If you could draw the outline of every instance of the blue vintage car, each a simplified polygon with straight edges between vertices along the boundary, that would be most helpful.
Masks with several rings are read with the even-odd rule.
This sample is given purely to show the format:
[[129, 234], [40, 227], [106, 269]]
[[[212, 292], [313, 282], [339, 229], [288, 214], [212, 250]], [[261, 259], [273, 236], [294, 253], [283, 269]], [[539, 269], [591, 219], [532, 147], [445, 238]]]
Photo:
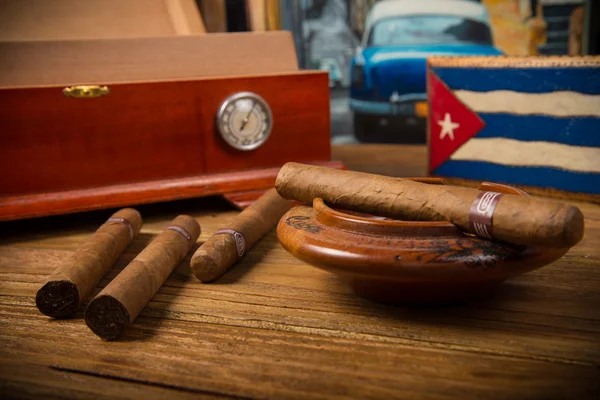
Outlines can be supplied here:
[[364, 35], [361, 44], [351, 62], [350, 107], [354, 115], [354, 127], [356, 138], [366, 142], [379, 128], [400, 120], [414, 124], [424, 123], [427, 112], [426, 93], [426, 57], [434, 55], [501, 55], [501, 51], [494, 47], [489, 18], [486, 7], [476, 2], [463, 0], [383, 0], [374, 5], [366, 18]]

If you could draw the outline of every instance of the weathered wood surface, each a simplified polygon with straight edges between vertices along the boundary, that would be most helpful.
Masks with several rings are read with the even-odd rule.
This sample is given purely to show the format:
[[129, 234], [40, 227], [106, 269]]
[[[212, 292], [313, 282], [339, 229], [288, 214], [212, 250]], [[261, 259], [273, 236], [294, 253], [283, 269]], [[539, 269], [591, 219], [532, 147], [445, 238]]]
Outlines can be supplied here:
[[[343, 283], [330, 274], [300, 262], [284, 251], [272, 231], [235, 267], [215, 283], [202, 284], [190, 273], [189, 254], [118, 342], [102, 342], [84, 324], [81, 311], [76, 319], [52, 320], [39, 313], [34, 304], [35, 293], [45, 279], [107, 217], [112, 210], [0, 224], [0, 398], [228, 398], [419, 398], [568, 399], [595, 398], [600, 394], [600, 205], [576, 203], [586, 215], [585, 239], [554, 264], [506, 282], [491, 298], [472, 305], [439, 309], [416, 309], [377, 305], [356, 297]], [[200, 199], [139, 207], [145, 221], [140, 235], [97, 287], [98, 292], [178, 214], [189, 213], [202, 224], [201, 243], [237, 212], [220, 199]], [[426, 160], [414, 156], [408, 169], [402, 169], [411, 146], [365, 147], [362, 153], [372, 151], [372, 159], [389, 159], [383, 172], [405, 177]], [[358, 149], [344, 145], [333, 152], [350, 167]]]

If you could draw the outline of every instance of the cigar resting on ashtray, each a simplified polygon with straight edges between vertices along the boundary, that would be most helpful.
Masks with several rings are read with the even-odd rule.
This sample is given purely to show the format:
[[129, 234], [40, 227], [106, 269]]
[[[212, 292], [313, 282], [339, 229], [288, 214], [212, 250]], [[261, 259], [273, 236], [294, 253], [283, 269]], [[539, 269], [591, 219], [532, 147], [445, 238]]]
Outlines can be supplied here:
[[178, 264], [183, 260], [195, 243], [200, 233], [200, 227], [197, 221], [190, 216], [180, 215], [174, 219], [168, 227], [162, 232], [103, 289], [88, 305], [85, 312], [85, 322], [92, 331], [103, 339], [110, 340], [117, 338], [138, 315], [166, 280]]
[[514, 244], [562, 247], [570, 247], [582, 240], [584, 224], [582, 213], [577, 207], [556, 201], [532, 197], [480, 191], [476, 189], [446, 185], [432, 185], [404, 179], [295, 163], [287, 163], [280, 170], [276, 180], [276, 189], [282, 197], [312, 204], [314, 198], [321, 198], [329, 205], [333, 207], [402, 220], [449, 221], [464, 231], [488, 239], [493, 239]]
[[69, 317], [75, 315], [82, 304], [91, 296], [96, 285], [127, 248], [139, 232], [142, 224], [142, 219], [138, 211], [127, 207], [116, 212], [79, 248], [57, 269], [49, 276], [44, 284], [38, 291], [36, 295], [36, 306], [43, 314], [53, 317]]
[[214, 281], [228, 270], [265, 235], [275, 227], [281, 217], [291, 208], [292, 202], [284, 199], [278, 195], [275, 189], [270, 189], [251, 205], [245, 209], [226, 226], [220, 229], [198, 248], [191, 260], [191, 268], [195, 276], [202, 282]]

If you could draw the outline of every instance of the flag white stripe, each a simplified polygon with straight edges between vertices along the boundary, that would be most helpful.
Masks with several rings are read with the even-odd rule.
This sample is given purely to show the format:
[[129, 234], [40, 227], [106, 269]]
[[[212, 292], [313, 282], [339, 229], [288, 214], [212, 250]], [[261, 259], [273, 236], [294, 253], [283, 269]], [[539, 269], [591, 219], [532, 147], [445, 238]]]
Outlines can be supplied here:
[[504, 90], [484, 92], [478, 92], [463, 90], [457, 90], [453, 92], [457, 98], [475, 112], [488, 113], [506, 113], [520, 115], [530, 115], [537, 114], [559, 117], [568, 117], [585, 116], [600, 117], [600, 95], [591, 95], [570, 91], [559, 91], [547, 93], [526, 93]]
[[518, 141], [513, 139], [499, 138], [473, 138], [460, 147], [457, 151], [449, 157], [453, 160], [462, 160], [481, 161], [510, 166], [524, 166], [553, 167], [571, 171], [600, 173], [600, 147], [588, 147], [567, 145], [553, 142], [531, 141]]

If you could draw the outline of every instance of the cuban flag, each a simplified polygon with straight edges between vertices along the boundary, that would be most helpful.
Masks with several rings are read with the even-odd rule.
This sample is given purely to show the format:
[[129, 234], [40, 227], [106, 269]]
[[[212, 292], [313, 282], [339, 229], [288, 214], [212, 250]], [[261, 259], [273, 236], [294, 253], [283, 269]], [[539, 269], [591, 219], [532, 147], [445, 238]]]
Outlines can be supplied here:
[[547, 188], [596, 195], [600, 194], [600, 57], [571, 59], [567, 57], [542, 59], [500, 57], [499, 60], [461, 57], [457, 58], [429, 58], [427, 75], [429, 108], [429, 173], [433, 175]]

